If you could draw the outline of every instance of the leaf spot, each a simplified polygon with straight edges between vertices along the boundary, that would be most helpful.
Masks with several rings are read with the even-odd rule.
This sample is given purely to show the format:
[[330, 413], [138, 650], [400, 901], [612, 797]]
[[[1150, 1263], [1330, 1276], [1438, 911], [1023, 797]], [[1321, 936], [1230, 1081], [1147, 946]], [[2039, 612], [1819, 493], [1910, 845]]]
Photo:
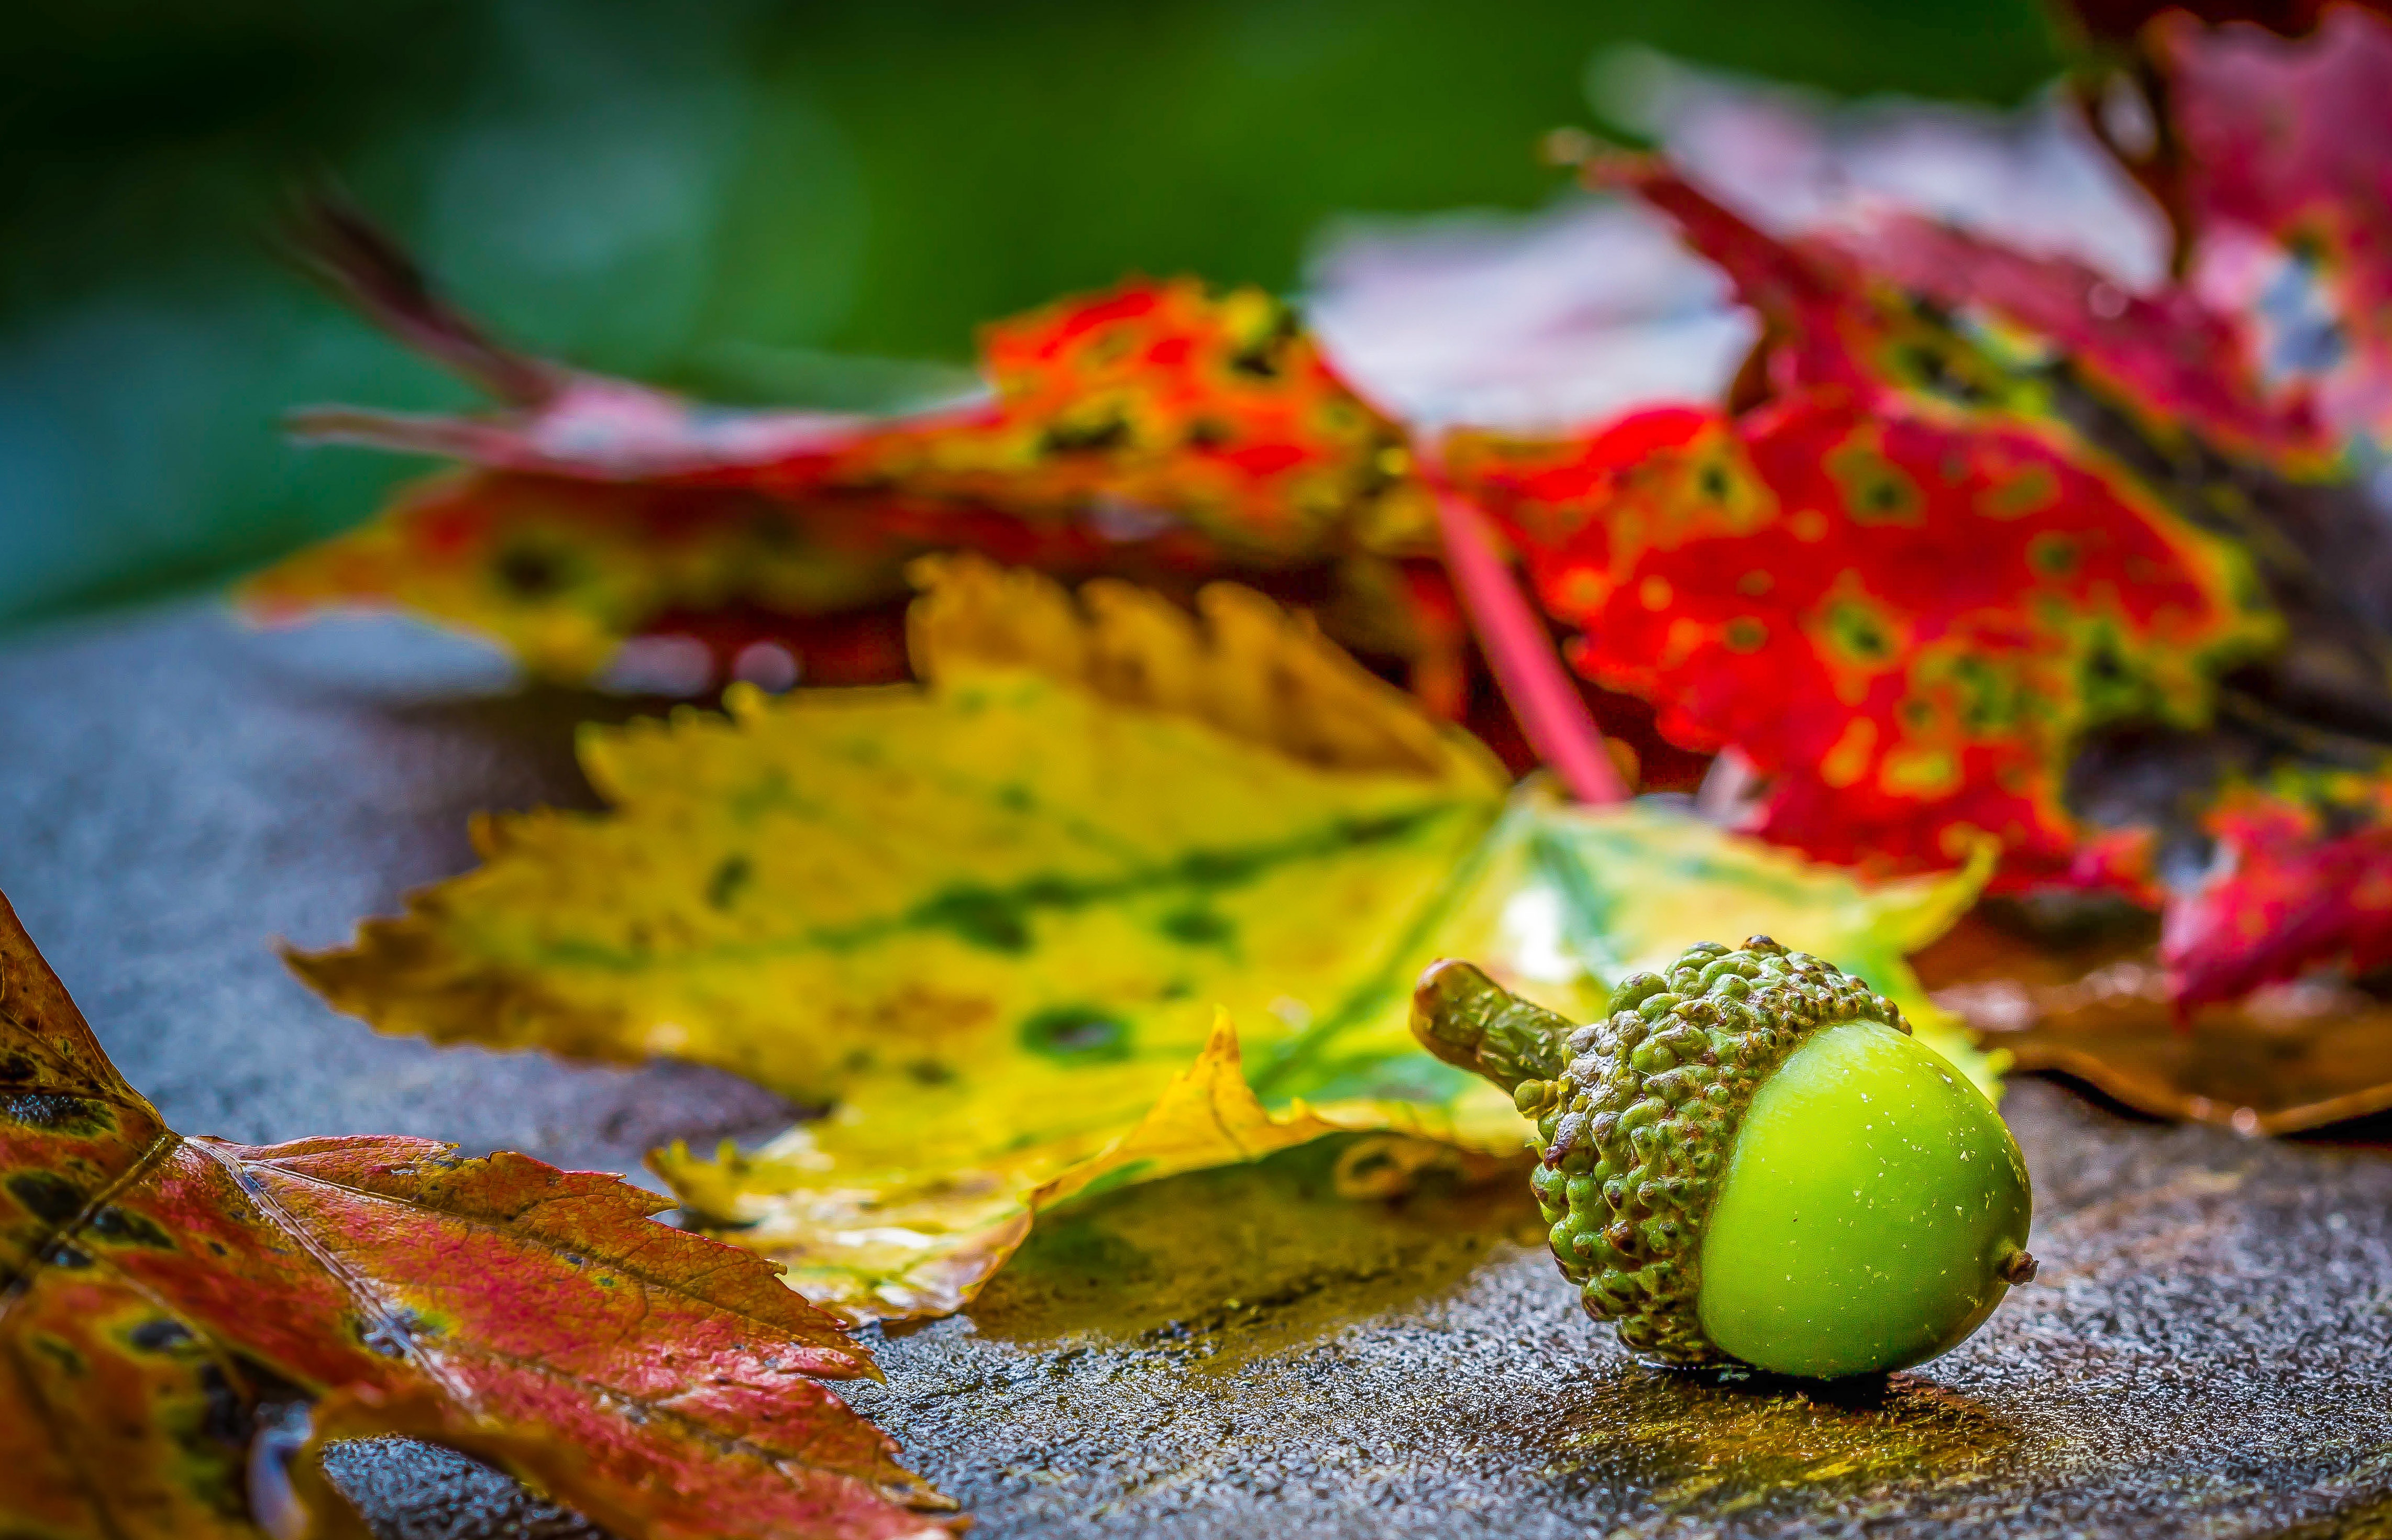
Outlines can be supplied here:
[[73, 1219], [81, 1211], [86, 1197], [80, 1188], [51, 1171], [26, 1171], [8, 1177], [6, 1188], [29, 1213], [50, 1224], [62, 1224]]
[[1190, 945], [1227, 945], [1235, 938], [1236, 924], [1217, 912], [1196, 904], [1166, 914], [1159, 923], [1158, 928], [1166, 938]]
[[753, 874], [752, 862], [744, 854], [734, 854], [724, 858], [715, 868], [706, 884], [705, 898], [708, 904], [717, 911], [728, 910], [740, 892], [751, 880]]
[[1041, 1010], [1023, 1021], [1018, 1039], [1027, 1050], [1070, 1064], [1117, 1062], [1130, 1056], [1130, 1026], [1118, 1016], [1091, 1005], [1062, 1005]]
[[127, 1335], [132, 1346], [140, 1351], [158, 1352], [165, 1352], [191, 1340], [194, 1335], [185, 1324], [170, 1317], [159, 1317], [141, 1323]]
[[176, 1250], [174, 1240], [163, 1228], [148, 1217], [110, 1204], [98, 1210], [88, 1228], [92, 1234], [113, 1244], [136, 1246], [162, 1250]]
[[1022, 900], [984, 886], [966, 886], [948, 888], [921, 904], [911, 916], [916, 924], [949, 928], [968, 941], [997, 951], [1022, 952], [1030, 949], [1031, 938]]

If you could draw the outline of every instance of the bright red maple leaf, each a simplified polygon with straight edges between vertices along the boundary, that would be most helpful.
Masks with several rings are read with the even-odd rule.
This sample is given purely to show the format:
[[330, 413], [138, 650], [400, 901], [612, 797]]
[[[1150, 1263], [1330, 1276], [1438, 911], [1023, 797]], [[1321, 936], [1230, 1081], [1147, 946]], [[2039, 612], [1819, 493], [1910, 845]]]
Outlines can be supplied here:
[[1549, 612], [1583, 630], [1573, 661], [1598, 682], [1656, 701], [1663, 734], [1688, 747], [1736, 746], [1773, 780], [1759, 832], [1828, 860], [1905, 871], [1951, 864], [1986, 836], [2006, 847], [2008, 881], [2135, 878], [2131, 836], [2090, 841], [2063, 796], [2070, 752], [2087, 731], [2115, 719], [2205, 726], [2214, 674], [2270, 640], [2272, 621], [2252, 604], [2239, 553], [2090, 452], [2017, 373], [1834, 249], [1776, 241], [1657, 165], [1631, 172], [1635, 188], [1671, 213], [1764, 317], [1761, 403], [1738, 414], [1660, 408], [1580, 439], [1545, 442], [1460, 434], [1447, 443], [1446, 464], [1515, 539]]

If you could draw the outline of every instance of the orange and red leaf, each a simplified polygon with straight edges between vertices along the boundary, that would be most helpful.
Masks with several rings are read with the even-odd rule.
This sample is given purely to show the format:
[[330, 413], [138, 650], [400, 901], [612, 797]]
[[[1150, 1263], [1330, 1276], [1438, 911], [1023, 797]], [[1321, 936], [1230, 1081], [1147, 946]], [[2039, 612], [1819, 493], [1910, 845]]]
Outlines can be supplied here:
[[772, 1264], [650, 1219], [665, 1201], [603, 1173], [563, 1171], [517, 1154], [462, 1160], [433, 1141], [389, 1137], [320, 1138], [260, 1148], [177, 1136], [116, 1073], [2, 900], [0, 904], [0, 1528], [60, 1537], [250, 1536], [293, 1530], [292, 1490], [330, 1498], [311, 1469], [285, 1478], [259, 1437], [315, 1418], [318, 1437], [400, 1431], [494, 1458], [624, 1536], [920, 1536], [945, 1529], [918, 1511], [943, 1502], [895, 1461], [895, 1446], [819, 1381], [876, 1372], [838, 1323], [782, 1286]]

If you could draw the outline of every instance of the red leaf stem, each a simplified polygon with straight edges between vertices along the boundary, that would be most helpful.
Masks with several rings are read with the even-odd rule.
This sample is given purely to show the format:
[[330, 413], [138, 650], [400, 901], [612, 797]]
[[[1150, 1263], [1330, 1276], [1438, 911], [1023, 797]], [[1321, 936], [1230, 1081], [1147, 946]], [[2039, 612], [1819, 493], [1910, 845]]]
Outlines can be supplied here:
[[1531, 747], [1575, 798], [1592, 805], [1625, 801], [1630, 795], [1613, 764], [1597, 724], [1563, 664], [1543, 624], [1521, 592], [1489, 537], [1482, 513], [1430, 468], [1424, 468], [1434, 492], [1448, 567], [1489, 666]]

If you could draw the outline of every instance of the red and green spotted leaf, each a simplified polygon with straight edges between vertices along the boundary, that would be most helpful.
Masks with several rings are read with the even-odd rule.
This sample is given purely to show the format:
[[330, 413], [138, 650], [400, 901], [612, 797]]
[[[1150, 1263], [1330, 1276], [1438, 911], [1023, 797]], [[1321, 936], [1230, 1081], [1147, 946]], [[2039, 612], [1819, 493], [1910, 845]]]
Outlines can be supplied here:
[[2322, 472], [2338, 450], [2320, 419], [2312, 391], [2296, 382], [2272, 391], [2264, 383], [2247, 328], [2181, 286], [2137, 292], [2075, 258], [2022, 252], [1945, 224], [1890, 212], [1836, 238], [1837, 247], [1902, 290], [1954, 313], [1980, 338], [2048, 357], [2100, 401], [2130, 414], [2136, 430], [2155, 442], [2179, 443], [2189, 434], [2239, 459]]
[[[2392, 783], [2392, 550], [2308, 389], [2264, 382], [2244, 327], [2182, 289], [2127, 295], [2090, 270], [1902, 216], [1791, 242], [1763, 234], [1655, 161], [1627, 159], [1595, 169], [1668, 213], [1764, 319], [1763, 342], [1724, 410], [1653, 409], [1574, 438], [1539, 442], [1457, 434], [1443, 449], [1448, 470], [1511, 534], [1549, 611], [1578, 630], [1572, 659], [1590, 679], [1654, 702], [1663, 735], [1692, 749], [1736, 748], [1767, 777], [1759, 831], [1828, 860], [1900, 871], [1947, 864], [1988, 836], [2006, 851], [2002, 886], [2102, 884], [2169, 907], [2168, 974], [2190, 1007], [2329, 963], [2364, 969], [2384, 956], [2374, 903], [2382, 787]], [[2248, 787], [2282, 787], [2257, 816]]]
[[[1790, 341], [1764, 356], [1774, 395], [1738, 416], [1675, 408], [1638, 414], [1579, 440], [1541, 442], [1459, 434], [1444, 449], [1450, 471], [1513, 535], [1549, 612], [1582, 631], [1573, 659], [1591, 679], [1656, 702], [1663, 734], [1690, 748], [1736, 747], [1773, 781], [1760, 832], [1824, 859], [1905, 871], [1950, 865], [1987, 836], [2005, 847], [2008, 879], [2131, 875], [2131, 840], [2089, 841], [2064, 799], [2071, 750], [2092, 727], [2126, 718], [2193, 729], [2206, 724], [2214, 672], [2272, 639], [2236, 549], [2187, 523], [2047, 416], [2008, 405], [1969, 406], [1951, 381], [1999, 378], [1996, 365], [1956, 333], [1936, 330], [1832, 257], [1778, 244], [1677, 180], [1644, 175]], [[1995, 401], [2032, 399], [2032, 384], [2013, 382]], [[1895, 367], [1933, 377], [1936, 393], [1910, 384]]]
[[178, 1135], [121, 1079], [2, 899], [0, 903], [0, 1530], [54, 1540], [357, 1533], [356, 1521], [301, 1443], [378, 1433], [416, 1435], [488, 1458], [624, 1536], [924, 1536], [948, 1528], [921, 1511], [949, 1506], [895, 1461], [895, 1446], [818, 1381], [874, 1374], [868, 1354], [752, 1255], [654, 1223], [661, 1200], [602, 1173], [563, 1171], [516, 1154], [462, 1160], [432, 1141], [390, 1137], [318, 1138], [258, 1148]]
[[[989, 328], [982, 350], [993, 399], [976, 408], [873, 425], [800, 486], [865, 487], [979, 501], [1029, 517], [1069, 517], [1113, 507], [1182, 522], [1227, 550], [1280, 562], [1347, 546], [1417, 552], [1431, 549], [1431, 512], [1410, 472], [1402, 430], [1354, 395], [1284, 304], [1254, 288], [1216, 294], [1193, 279], [1132, 281], [1109, 293], [1060, 302]], [[771, 470], [759, 470], [762, 485], [788, 490]]]
[[982, 342], [987, 396], [963, 405], [888, 418], [715, 408], [636, 383], [543, 368], [549, 389], [486, 417], [418, 417], [326, 408], [298, 414], [295, 427], [306, 436], [442, 456], [493, 469], [609, 482], [742, 488], [788, 499], [863, 492], [945, 499], [1029, 521], [1068, 524], [1093, 516], [1183, 524], [1226, 550], [1280, 561], [1317, 552], [1354, 535], [1422, 544], [1429, 511], [1407, 478], [1402, 433], [1346, 386], [1281, 303], [1253, 288], [1215, 294], [1195, 279], [1132, 280], [1107, 293], [1068, 299], [989, 327]]
[[[2333, 732], [2392, 722], [2392, 614], [2382, 602], [2392, 557], [2306, 389], [2266, 386], [2244, 328], [2182, 288], [2132, 295], [2077, 262], [2025, 254], [1919, 218], [1891, 214], [1829, 237], [1784, 241], [1763, 234], [1658, 161], [1627, 156], [1591, 166], [1596, 184], [1629, 190], [1670, 216], [1764, 320], [1763, 343], [1730, 393], [1730, 415], [1651, 410], [1578, 439], [1538, 444], [1463, 433], [1445, 449], [1465, 488], [1506, 515], [1551, 613], [1587, 630], [1576, 646], [1583, 673], [1655, 703], [1664, 736], [1689, 749], [1737, 748], [1774, 778], [1762, 832], [1829, 859], [1902, 869], [1945, 864], [1989, 835], [2008, 850], [2003, 883], [2103, 883], [2157, 898], [2153, 854], [2184, 829], [2182, 806], [2123, 806], [2076, 752], [2106, 729], [2197, 737], [2213, 726], [2220, 675], [2242, 664], [2238, 705]], [[2234, 770], [2265, 762], [2273, 725], [2209, 755]]]
[[407, 256], [352, 214], [316, 209], [301, 245], [330, 281], [396, 335], [486, 387], [501, 405], [479, 417], [413, 417], [343, 408], [297, 414], [303, 436], [447, 457], [472, 468], [409, 489], [370, 524], [303, 551], [250, 581], [242, 596], [252, 614], [280, 621], [340, 605], [402, 608], [495, 638], [542, 673], [576, 679], [601, 669], [624, 640], [711, 615], [742, 614], [799, 627], [860, 615], [902, 597], [904, 562], [922, 553], [963, 550], [1072, 578], [1104, 573], [1185, 590], [1224, 573], [1333, 592], [1328, 618], [1354, 644], [1412, 660], [1430, 695], [1454, 696], [1458, 635], [1395, 562], [1434, 555], [1434, 513], [1410, 469], [1402, 431], [1346, 386], [1284, 305], [1254, 289], [1215, 293], [1193, 280], [1133, 280], [1108, 293], [1063, 301], [991, 327], [982, 340], [982, 397], [890, 418], [728, 409], [512, 354], [442, 303]]

